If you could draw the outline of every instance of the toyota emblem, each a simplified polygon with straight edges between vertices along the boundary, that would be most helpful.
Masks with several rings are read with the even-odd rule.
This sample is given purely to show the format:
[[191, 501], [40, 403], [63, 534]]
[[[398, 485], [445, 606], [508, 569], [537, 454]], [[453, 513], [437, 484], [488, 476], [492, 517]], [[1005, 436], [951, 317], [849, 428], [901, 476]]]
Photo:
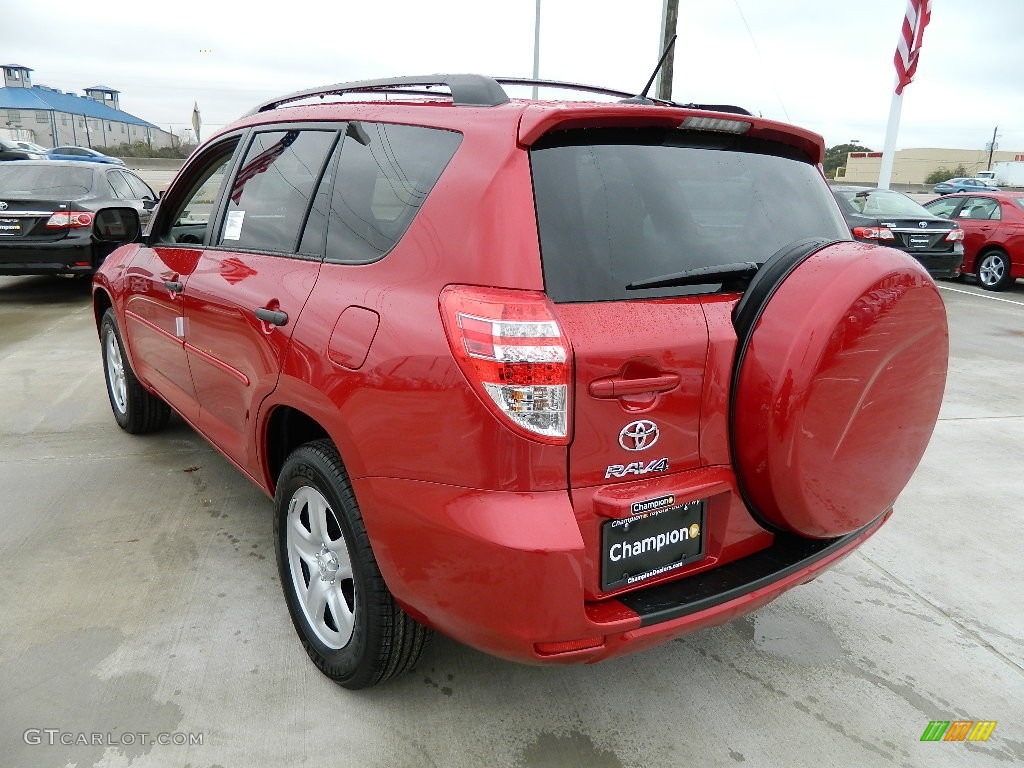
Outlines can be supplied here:
[[654, 445], [660, 436], [659, 427], [651, 420], [638, 420], [628, 424], [619, 432], [619, 443], [622, 448], [629, 451], [641, 451]]
[[924, 229], [928, 228], [928, 222], [924, 221], [920, 221], [922, 222], [919, 222], [919, 228]]
[[8, 203], [4, 201], [0, 201], [0, 210], [6, 210], [8, 207]]

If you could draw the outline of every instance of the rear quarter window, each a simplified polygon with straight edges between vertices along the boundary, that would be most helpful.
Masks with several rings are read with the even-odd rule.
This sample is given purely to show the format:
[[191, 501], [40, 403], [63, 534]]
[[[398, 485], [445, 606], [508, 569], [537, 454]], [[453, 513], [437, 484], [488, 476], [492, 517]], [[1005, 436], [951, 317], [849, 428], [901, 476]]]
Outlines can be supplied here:
[[807, 237], [850, 238], [849, 232], [826, 184], [814, 164], [785, 145], [734, 137], [722, 137], [661, 130], [595, 130], [566, 132], [546, 137], [530, 153], [546, 290], [555, 302], [601, 301], [684, 295], [718, 290], [718, 285], [626, 291], [625, 286], [632, 282], [693, 269], [742, 262], [763, 262], [785, 245]]
[[404, 234], [461, 142], [461, 134], [452, 131], [414, 126], [360, 122], [349, 124], [343, 141], [328, 218], [326, 261], [337, 263], [365, 263], [377, 260], [393, 248]]

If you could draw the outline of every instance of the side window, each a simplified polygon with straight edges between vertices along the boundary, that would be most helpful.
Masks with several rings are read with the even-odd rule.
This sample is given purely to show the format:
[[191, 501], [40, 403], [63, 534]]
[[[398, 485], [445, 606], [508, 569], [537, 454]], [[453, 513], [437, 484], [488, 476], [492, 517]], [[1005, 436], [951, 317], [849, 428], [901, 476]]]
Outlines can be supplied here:
[[364, 122], [349, 124], [342, 146], [328, 218], [327, 261], [339, 263], [366, 263], [376, 260], [389, 251], [402, 237], [459, 145], [462, 135], [451, 131], [411, 126]]
[[162, 243], [177, 243], [198, 244], [206, 242], [207, 231], [214, 214], [216, 202], [225, 180], [227, 169], [239, 140], [234, 138], [207, 151], [189, 179], [184, 180], [184, 186], [176, 184], [169, 189], [159, 207], [162, 211], [154, 230], [155, 240]]
[[989, 198], [973, 198], [965, 202], [957, 218], [961, 219], [984, 220], [999, 220], [1001, 217], [1001, 211], [997, 200]]
[[129, 172], [121, 171], [120, 173], [125, 179], [133, 192], [133, 196], [137, 199], [147, 199], [155, 200], [156, 196], [152, 189], [140, 178]]
[[295, 249], [298, 234], [328, 153], [336, 137], [335, 131], [292, 130], [256, 133], [231, 187], [224, 222], [218, 243], [225, 246], [292, 253]]
[[107, 180], [111, 187], [115, 197], [122, 199], [133, 199], [136, 197], [124, 177], [117, 171], [111, 171], [106, 174]]

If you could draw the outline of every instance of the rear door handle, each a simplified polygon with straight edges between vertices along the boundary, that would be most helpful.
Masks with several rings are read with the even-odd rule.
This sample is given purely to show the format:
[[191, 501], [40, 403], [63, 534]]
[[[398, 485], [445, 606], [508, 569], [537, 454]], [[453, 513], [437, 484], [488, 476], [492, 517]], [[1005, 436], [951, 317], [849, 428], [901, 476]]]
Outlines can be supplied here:
[[277, 326], [284, 326], [288, 321], [288, 316], [285, 312], [277, 310], [273, 310], [265, 308], [258, 308], [254, 310], [255, 316], [262, 321]]
[[174, 293], [181, 293], [184, 288], [184, 284], [179, 281], [164, 281], [165, 288], [170, 291]]
[[672, 372], [653, 377], [632, 379], [613, 377], [595, 380], [589, 385], [589, 392], [594, 398], [607, 399], [640, 394], [668, 392], [679, 385], [680, 377]]

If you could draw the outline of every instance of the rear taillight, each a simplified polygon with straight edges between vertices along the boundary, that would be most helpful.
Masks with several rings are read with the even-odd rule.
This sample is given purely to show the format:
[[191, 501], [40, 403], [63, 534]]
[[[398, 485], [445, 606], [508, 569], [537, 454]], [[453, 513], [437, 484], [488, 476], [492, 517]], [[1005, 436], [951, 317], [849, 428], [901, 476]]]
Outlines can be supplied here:
[[450, 347], [462, 371], [481, 398], [504, 422], [533, 438], [549, 443], [564, 444], [568, 443], [568, 387], [570, 379], [569, 347], [562, 334], [550, 302], [543, 293], [450, 285], [440, 296], [441, 311]]
[[893, 233], [888, 227], [854, 227], [852, 231], [855, 237], [859, 238], [883, 241], [896, 239]]
[[963, 229], [954, 229], [949, 232], [944, 240], [951, 242], [963, 241], [965, 233]]
[[72, 228], [82, 228], [91, 226], [93, 219], [93, 214], [89, 212], [56, 212], [51, 215], [46, 224], [46, 228], [59, 228], [63, 229]]

